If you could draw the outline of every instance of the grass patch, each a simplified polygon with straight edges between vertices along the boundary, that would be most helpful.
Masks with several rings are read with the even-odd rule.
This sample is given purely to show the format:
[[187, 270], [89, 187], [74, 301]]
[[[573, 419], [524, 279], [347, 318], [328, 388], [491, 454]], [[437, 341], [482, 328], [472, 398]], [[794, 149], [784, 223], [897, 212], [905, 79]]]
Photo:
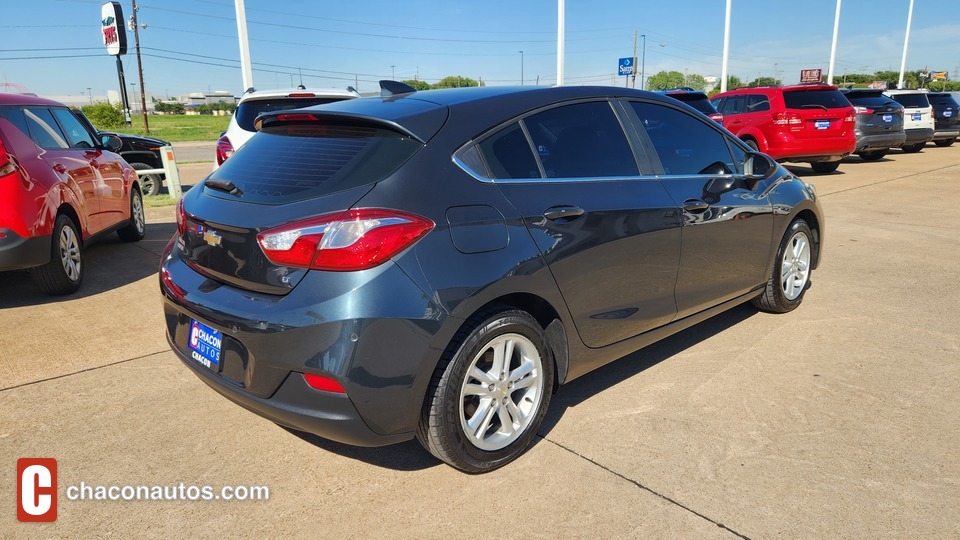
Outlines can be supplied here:
[[[148, 115], [148, 122], [150, 129], [149, 136], [160, 138], [172, 142], [195, 141], [216, 141], [227, 128], [230, 120], [230, 116], [194, 115]], [[103, 130], [141, 135], [145, 135], [142, 115], [134, 115], [132, 119], [132, 126], [125, 126], [112, 130]]]
[[178, 199], [173, 198], [166, 194], [159, 194], [161, 195], [147, 196], [143, 196], [143, 204], [145, 208], [152, 208], [172, 206], [177, 205]]

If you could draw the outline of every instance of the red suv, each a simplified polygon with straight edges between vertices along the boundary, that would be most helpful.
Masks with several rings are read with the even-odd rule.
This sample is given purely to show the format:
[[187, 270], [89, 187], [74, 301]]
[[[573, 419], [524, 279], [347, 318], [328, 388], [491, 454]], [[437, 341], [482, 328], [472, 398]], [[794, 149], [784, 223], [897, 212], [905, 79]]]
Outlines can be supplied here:
[[82, 114], [52, 100], [16, 94], [0, 94], [0, 271], [27, 269], [38, 286], [47, 294], [69, 294], [79, 289], [83, 276], [83, 247], [90, 241], [114, 231], [125, 241], [138, 241], [144, 237], [145, 226], [142, 198], [136, 172], [115, 152], [122, 143], [116, 136], [106, 135], [101, 138], [91, 132]]
[[816, 173], [828, 173], [836, 170], [842, 158], [852, 153], [856, 146], [855, 116], [853, 107], [836, 86], [816, 84], [778, 87], [740, 88], [716, 95], [710, 100], [723, 116], [723, 125], [753, 148], [765, 153], [779, 161], [809, 162]]

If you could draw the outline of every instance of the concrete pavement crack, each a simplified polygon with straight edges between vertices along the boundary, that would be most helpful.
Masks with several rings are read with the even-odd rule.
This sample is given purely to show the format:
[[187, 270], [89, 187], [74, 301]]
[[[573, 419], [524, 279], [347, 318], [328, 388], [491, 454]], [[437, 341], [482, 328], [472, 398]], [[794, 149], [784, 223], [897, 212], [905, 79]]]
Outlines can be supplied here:
[[678, 507], [731, 533], [741, 539], [749, 540], [749, 537], [673, 499], [646, 486], [641, 483], [618, 472], [576, 451], [546, 437], [538, 433], [537, 435], [543, 440], [552, 444], [606, 471]]
[[155, 352], [102, 365], [84, 369], [74, 372], [54, 376], [24, 383], [0, 389], [0, 392], [2, 392], [46, 382], [68, 377], [79, 374], [118, 365], [146, 358], [152, 356], [169, 352], [165, 350]]

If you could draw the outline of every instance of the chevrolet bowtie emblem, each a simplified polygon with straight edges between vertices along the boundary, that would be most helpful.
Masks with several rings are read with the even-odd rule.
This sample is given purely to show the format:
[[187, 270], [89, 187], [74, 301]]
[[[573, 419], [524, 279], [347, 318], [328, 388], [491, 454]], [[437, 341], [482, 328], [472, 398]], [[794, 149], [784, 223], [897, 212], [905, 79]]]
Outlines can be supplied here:
[[212, 230], [208, 229], [202, 236], [205, 242], [211, 246], [219, 246], [222, 241], [222, 237]]

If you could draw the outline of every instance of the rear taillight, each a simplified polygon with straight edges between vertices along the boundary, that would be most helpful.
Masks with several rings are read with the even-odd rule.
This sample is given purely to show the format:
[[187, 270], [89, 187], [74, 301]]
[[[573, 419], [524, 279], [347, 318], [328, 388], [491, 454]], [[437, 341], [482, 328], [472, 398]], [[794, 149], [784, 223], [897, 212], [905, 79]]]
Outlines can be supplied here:
[[774, 125], [782, 125], [799, 126], [803, 124], [802, 118], [799, 114], [795, 113], [777, 113], [772, 121]]
[[846, 116], [843, 121], [845, 123], [854, 123], [856, 122], [855, 115], [853, 111], [851, 111], [851, 113]]
[[860, 114], [864, 115], [868, 114], [872, 114], [876, 111], [875, 110], [867, 107], [859, 106], [854, 106], [854, 110], [856, 114]]
[[312, 388], [323, 391], [338, 393], [346, 393], [346, 392], [342, 385], [337, 381], [329, 377], [313, 374], [303, 373], [303, 376], [308, 385]]
[[713, 113], [709, 115], [710, 119], [722, 125], [723, 119], [723, 115], [719, 113]]
[[217, 141], [216, 150], [216, 156], [217, 164], [220, 165], [233, 155], [234, 149], [230, 141], [227, 136], [223, 136]]
[[181, 237], [185, 235], [186, 231], [186, 221], [187, 221], [183, 198], [182, 198], [177, 202], [176, 215], [176, 220], [178, 233]]
[[377, 266], [408, 247], [432, 230], [435, 225], [432, 221], [416, 215], [393, 210], [366, 208], [319, 216], [270, 229], [257, 235], [258, 242], [266, 257], [274, 264], [330, 271], [356, 271]]

